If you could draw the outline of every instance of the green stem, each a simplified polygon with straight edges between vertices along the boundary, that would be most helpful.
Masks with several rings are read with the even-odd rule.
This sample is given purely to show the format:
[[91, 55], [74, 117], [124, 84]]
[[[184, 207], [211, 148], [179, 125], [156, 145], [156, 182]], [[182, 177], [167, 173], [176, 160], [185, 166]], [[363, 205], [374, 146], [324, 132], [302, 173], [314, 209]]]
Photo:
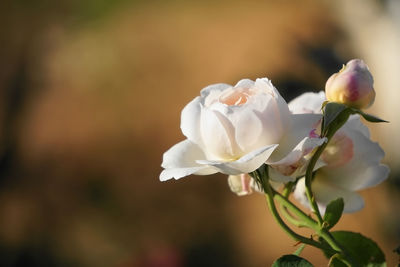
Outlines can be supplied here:
[[291, 202], [286, 198], [277, 192], [274, 192], [274, 197], [281, 205], [290, 210], [291, 214], [292, 213], [300, 219], [302, 220], [301, 224], [302, 226], [306, 226], [312, 229], [316, 229], [318, 225], [318, 223], [313, 219], [306, 214]]
[[[298, 227], [305, 227], [306, 225], [302, 222], [294, 218], [290, 212], [289, 212], [287, 207], [282, 203], [280, 203], [280, 210], [281, 212], [288, 221], [292, 224]], [[287, 199], [293, 188], [295, 184], [294, 182], [287, 182], [285, 186], [282, 193], [282, 196]], [[276, 198], [276, 194], [275, 196], [275, 200], [279, 201], [280, 200]]]
[[323, 228], [323, 219], [320, 212], [311, 188], [311, 185], [313, 177], [313, 171], [316, 164], [321, 155], [328, 144], [336, 132], [346, 123], [348, 119], [350, 114], [344, 112], [343, 115], [340, 115], [330, 124], [325, 136], [329, 140], [322, 145], [318, 148], [312, 157], [307, 168], [305, 177], [306, 193], [308, 199], [311, 205], [314, 214], [316, 214], [318, 222], [318, 227], [313, 228], [319, 236], [325, 240], [332, 248], [340, 253], [343, 257], [341, 260], [349, 266], [358, 266], [354, 261], [349, 255], [347, 251], [336, 241], [332, 235], [327, 229]]
[[335, 120], [335, 121], [330, 124], [330, 128], [328, 129], [325, 137], [329, 140], [319, 147], [318, 147], [316, 151], [312, 157], [307, 167], [305, 178], [306, 191], [306, 195], [309, 201], [314, 214], [317, 216], [317, 221], [322, 229], [323, 220], [316, 201], [312, 191], [312, 185], [313, 174], [314, 168], [318, 160], [326, 147], [336, 132], [338, 130], [345, 124], [349, 116], [346, 112], [343, 116], [339, 115]]
[[292, 190], [295, 185], [295, 182], [290, 182], [286, 183], [286, 184], [283, 190], [282, 194], [285, 198], [289, 198], [288, 197]]
[[[292, 224], [299, 228], [308, 226], [304, 223], [305, 222], [300, 221], [293, 217], [293, 215], [289, 212], [287, 207], [285, 207], [281, 202], [280, 204], [280, 210], [283, 215], [286, 219], [288, 221]], [[275, 199], [276, 201], [276, 198]]]
[[[296, 222], [303, 226], [306, 226], [312, 229], [331, 246], [331, 248], [340, 253], [344, 254], [347, 258], [348, 256], [342, 247], [337, 242], [328, 230], [324, 228], [320, 228], [319, 224], [317, 222], [307, 215], [290, 201], [282, 195], [275, 191], [273, 191], [275, 199], [283, 206], [288, 209], [299, 218], [303, 220], [302, 222], [295, 220]], [[350, 266], [357, 266], [353, 263], [352, 265], [351, 263], [353, 261], [341, 258], [346, 264], [351, 264]], [[287, 219], [290, 221], [291, 223], [291, 219]]]
[[271, 211], [274, 218], [277, 222], [280, 227], [290, 236], [296, 241], [316, 247], [323, 250], [332, 250], [332, 249], [310, 238], [307, 238], [296, 233], [289, 227], [285, 223], [280, 216], [276, 208], [274, 200], [274, 195], [275, 195], [274, 191], [269, 183], [268, 179], [269, 179], [267, 171], [265, 172], [265, 176], [261, 174], [260, 175], [257, 171], [253, 173], [260, 182], [265, 192], [267, 202], [268, 206]]

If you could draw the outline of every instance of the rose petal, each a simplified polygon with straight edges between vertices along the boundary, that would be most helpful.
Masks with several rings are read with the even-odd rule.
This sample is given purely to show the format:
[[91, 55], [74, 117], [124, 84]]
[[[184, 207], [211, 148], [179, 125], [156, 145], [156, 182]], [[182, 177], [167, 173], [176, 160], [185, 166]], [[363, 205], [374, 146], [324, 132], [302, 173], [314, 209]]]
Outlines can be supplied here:
[[216, 169], [210, 166], [197, 164], [196, 160], [206, 159], [204, 153], [200, 148], [200, 147], [188, 140], [184, 140], [170, 148], [167, 152], [164, 153], [163, 158], [162, 167], [166, 169], [161, 173], [160, 178], [161, 181], [165, 181], [173, 178], [178, 179], [191, 174], [206, 175], [216, 173], [217, 171]]
[[202, 89], [200, 93], [201, 97], [205, 98], [205, 97], [209, 96], [210, 93], [215, 92], [219, 92], [219, 93], [223, 91], [228, 88], [231, 88], [232, 86], [228, 84], [222, 83], [216, 83], [218, 84], [213, 84], [206, 87]]
[[277, 144], [266, 146], [251, 152], [247, 154], [235, 161], [229, 161], [227, 162], [219, 161], [201, 160], [195, 161], [200, 164], [204, 164], [213, 166], [218, 169], [222, 173], [232, 175], [238, 175], [244, 173], [249, 173], [256, 170], [258, 168], [268, 159], [271, 154], [276, 148], [279, 145]]
[[[338, 198], [343, 197], [345, 205], [343, 212], [347, 213], [356, 212], [364, 207], [364, 201], [362, 197], [358, 194], [354, 192], [338, 187], [336, 185], [325, 182], [320, 177], [316, 177], [312, 184], [312, 189], [321, 213], [324, 214], [327, 205], [332, 201]], [[305, 194], [305, 179], [303, 178], [298, 181], [294, 194], [295, 198], [302, 204], [310, 209], [310, 205], [307, 198]]]
[[208, 109], [203, 109], [201, 116], [201, 132], [205, 150], [207, 151], [207, 158], [226, 159], [230, 159], [241, 153], [240, 149], [238, 147], [235, 142], [234, 135], [235, 132], [233, 126], [230, 122], [222, 113]]
[[377, 185], [388, 177], [389, 171], [387, 166], [380, 164], [381, 159], [384, 157], [384, 152], [378, 143], [372, 141], [364, 135], [361, 131], [357, 131], [357, 129], [350, 128], [345, 126], [339, 131], [349, 137], [353, 142], [353, 158], [347, 164], [336, 167], [333, 169], [328, 166], [320, 170], [324, 173], [324, 177], [326, 177], [342, 188], [346, 188], [353, 191], [364, 189], [371, 186]]
[[271, 179], [271, 181], [273, 181], [281, 183], [285, 183], [293, 181], [295, 181], [295, 178], [292, 177], [288, 175], [288, 176], [282, 174], [281, 172], [274, 168], [270, 167], [269, 168], [269, 176]]
[[297, 145], [305, 138], [310, 136], [311, 131], [317, 127], [318, 123], [321, 119], [323, 115], [317, 114], [291, 114], [292, 122], [291, 128], [286, 134], [281, 141], [278, 149], [274, 153], [270, 159], [268, 163], [272, 163], [281, 160], [287, 156], [290, 152], [294, 150]]
[[249, 88], [253, 87], [255, 82], [249, 79], [243, 79], [238, 82], [237, 83], [234, 87], [241, 88]]
[[[276, 181], [287, 182], [305, 174], [307, 161], [306, 156], [313, 151], [314, 148], [323, 144], [327, 140], [324, 138], [319, 138], [309, 137], [312, 132], [311, 129], [317, 124], [321, 117], [321, 115], [313, 114], [296, 114], [292, 116], [292, 129], [286, 134], [281, 142], [282, 145], [275, 151], [267, 162], [275, 171], [271, 171], [271, 179]], [[313, 169], [315, 170], [323, 165], [319, 164]]]
[[181, 124], [180, 126], [183, 134], [190, 140], [195, 143], [199, 145], [202, 145], [202, 140], [200, 130], [199, 132], [200, 126], [201, 103], [201, 99], [200, 97], [196, 97], [196, 98], [186, 105], [182, 111], [181, 116]]
[[242, 174], [240, 175], [229, 175], [228, 178], [228, 184], [232, 192], [237, 194], [238, 196], [242, 196], [251, 194], [252, 192], [251, 182], [254, 179], [247, 174]]
[[324, 91], [320, 91], [319, 93], [313, 93], [311, 92], [305, 93], [297, 97], [291, 101], [290, 101], [288, 105], [291, 112], [294, 114], [315, 113], [319, 114], [323, 111], [321, 111], [322, 103], [326, 100]]

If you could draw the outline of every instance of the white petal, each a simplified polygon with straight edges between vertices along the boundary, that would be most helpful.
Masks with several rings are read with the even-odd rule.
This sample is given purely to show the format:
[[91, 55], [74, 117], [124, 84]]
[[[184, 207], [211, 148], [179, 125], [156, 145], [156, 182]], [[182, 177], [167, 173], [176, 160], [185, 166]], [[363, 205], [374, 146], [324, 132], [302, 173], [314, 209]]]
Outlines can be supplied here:
[[249, 79], [243, 79], [239, 81], [234, 87], [239, 88], [250, 88], [254, 86], [254, 81], [253, 81]]
[[319, 91], [321, 92], [317, 93], [308, 92], [301, 95], [289, 102], [289, 107], [290, 111], [294, 114], [315, 113], [319, 114], [319, 113], [323, 112], [321, 110], [322, 103], [326, 100], [324, 91]]
[[199, 130], [200, 128], [201, 104], [201, 99], [200, 97], [196, 97], [196, 98], [186, 105], [182, 111], [181, 116], [181, 124], [180, 126], [183, 134], [190, 140], [195, 143], [199, 145], [203, 144], [202, 143], [201, 135]]
[[218, 84], [213, 84], [206, 87], [201, 90], [200, 94], [202, 98], [204, 98], [210, 95], [211, 92], [221, 92], [226, 89], [232, 87], [231, 85], [223, 83], [216, 83]]
[[359, 115], [357, 114], [353, 115], [351, 115], [349, 119], [343, 127], [344, 128], [348, 128], [361, 132], [366, 138], [370, 138], [370, 133], [368, 127], [362, 123], [362, 122]]
[[188, 140], [184, 140], [170, 148], [163, 156], [163, 161], [161, 166], [166, 169], [160, 174], [160, 180], [163, 181], [173, 178], [178, 179], [191, 174], [205, 175], [215, 173], [218, 171], [211, 166], [196, 164], [196, 160], [206, 159], [204, 153], [200, 148], [200, 147]]
[[[281, 96], [278, 91], [272, 83], [268, 78], [259, 78], [255, 80], [255, 87], [262, 90], [262, 91], [271, 95], [276, 99], [280, 97], [283, 101], [284, 100]], [[287, 105], [286, 101], [285, 104]]]
[[275, 162], [280, 160], [287, 156], [305, 137], [309, 137], [312, 130], [318, 126], [318, 123], [322, 117], [322, 115], [316, 114], [291, 114], [292, 122], [291, 127], [281, 141], [279, 147], [272, 156], [269, 162]]
[[240, 154], [240, 150], [238, 148], [236, 144], [234, 135], [235, 131], [231, 123], [222, 113], [208, 109], [203, 109], [201, 117], [201, 129], [200, 129], [204, 146], [205, 151], [207, 151], [207, 158], [224, 159], [231, 159]]
[[383, 164], [378, 164], [380, 165], [369, 166], [365, 171], [363, 176], [363, 180], [359, 179], [359, 185], [352, 190], [359, 190], [375, 186], [384, 181], [388, 177], [390, 170], [388, 166]]
[[238, 152], [244, 153], [249, 152], [266, 144], [277, 143], [275, 142], [265, 143], [259, 144], [260, 135], [263, 133], [263, 125], [262, 118], [255, 114], [253, 109], [253, 105], [246, 104], [241, 106], [239, 111], [237, 106], [232, 107], [221, 104], [215, 104], [210, 108], [217, 114], [219, 114], [220, 121], [225, 125], [225, 128], [230, 135], [231, 144], [234, 150]]
[[272, 179], [270, 180], [275, 182], [282, 183], [286, 183], [291, 181], [295, 181], [295, 177], [294, 179], [293, 177], [284, 175], [280, 172], [274, 168], [269, 167], [269, 177]]
[[183, 168], [185, 167], [177, 168], [171, 168], [163, 170], [160, 175], [160, 181], [166, 181], [173, 178], [176, 179], [176, 180], [192, 174], [203, 175], [207, 175], [212, 174], [217, 172], [215, 169], [205, 165], [198, 167], [193, 167]]
[[288, 166], [294, 164], [295, 164], [300, 160], [306, 155], [310, 153], [314, 148], [320, 146], [325, 142], [326, 142], [326, 138], [317, 138], [305, 137], [299, 144], [282, 159], [274, 162], [269, 162], [269, 165], [274, 166], [281, 166], [279, 165]]
[[202, 107], [208, 107], [215, 103], [218, 103], [220, 97], [224, 90], [226, 90], [230, 88], [232, 88], [232, 86], [227, 84], [219, 83], [220, 84], [215, 84], [208, 86], [201, 90], [200, 95], [202, 100], [201, 101]]
[[256, 170], [258, 168], [268, 159], [271, 154], [276, 148], [279, 145], [276, 144], [272, 145], [266, 146], [251, 152], [247, 154], [235, 161], [227, 161], [229, 162], [218, 161], [200, 160], [196, 163], [210, 165], [218, 169], [222, 173], [230, 175], [236, 175], [244, 173], [249, 173]]
[[[316, 200], [320, 210], [323, 215], [327, 205], [332, 201], [338, 198], [343, 197], [345, 205], [344, 208], [344, 212], [347, 213], [356, 212], [364, 207], [364, 201], [360, 195], [356, 193], [336, 186], [332, 184], [321, 181], [317, 175], [314, 180], [312, 184], [312, 189]], [[310, 205], [307, 198], [305, 194], [305, 180], [303, 177], [297, 184], [294, 194], [295, 198], [304, 205], [310, 209]]]

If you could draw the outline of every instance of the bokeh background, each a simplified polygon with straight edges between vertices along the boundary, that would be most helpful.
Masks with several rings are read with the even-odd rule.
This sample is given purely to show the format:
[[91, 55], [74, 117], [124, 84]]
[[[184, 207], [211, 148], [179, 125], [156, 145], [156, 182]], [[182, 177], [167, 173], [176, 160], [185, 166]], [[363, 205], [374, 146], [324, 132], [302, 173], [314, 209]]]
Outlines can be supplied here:
[[[369, 125], [374, 140], [378, 140], [386, 152], [385, 161], [392, 169], [389, 179], [380, 186], [361, 192], [366, 200], [366, 208], [355, 214], [345, 215], [336, 228], [360, 232], [378, 242], [385, 252], [389, 266], [395, 266], [400, 258], [392, 251], [400, 245], [400, 181], [399, 177], [400, 147], [399, 93], [400, 87], [400, 2], [395, 0], [279, 1], [180, 1], [76, 0], [52, 1], [5, 0], [0, 2], [0, 266], [121, 266], [132, 267], [235, 266], [268, 266], [283, 253], [291, 253], [296, 249], [294, 242], [281, 231], [272, 218], [261, 195], [238, 197], [229, 191], [225, 175], [198, 176], [162, 183], [158, 179], [163, 151], [184, 138], [179, 129], [181, 109], [208, 84], [222, 82], [234, 84], [241, 78], [269, 77], [288, 101], [302, 92], [323, 90], [326, 79], [350, 59], [358, 57], [366, 61], [375, 77], [376, 101], [370, 112], [390, 121], [390, 124]], [[327, 262], [319, 251], [307, 247], [303, 254], [316, 266], [324, 266]]]

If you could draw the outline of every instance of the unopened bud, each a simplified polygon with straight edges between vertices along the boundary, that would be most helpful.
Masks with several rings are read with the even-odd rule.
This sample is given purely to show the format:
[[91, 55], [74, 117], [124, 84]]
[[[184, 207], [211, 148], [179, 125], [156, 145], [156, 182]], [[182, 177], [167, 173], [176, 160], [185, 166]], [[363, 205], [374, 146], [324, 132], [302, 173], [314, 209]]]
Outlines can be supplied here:
[[332, 75], [328, 80], [325, 87], [326, 95], [328, 101], [336, 102], [344, 104], [348, 106], [360, 109], [367, 108], [374, 103], [375, 93], [373, 86], [373, 78], [366, 64], [361, 59], [353, 59], [346, 64], [339, 72]]

